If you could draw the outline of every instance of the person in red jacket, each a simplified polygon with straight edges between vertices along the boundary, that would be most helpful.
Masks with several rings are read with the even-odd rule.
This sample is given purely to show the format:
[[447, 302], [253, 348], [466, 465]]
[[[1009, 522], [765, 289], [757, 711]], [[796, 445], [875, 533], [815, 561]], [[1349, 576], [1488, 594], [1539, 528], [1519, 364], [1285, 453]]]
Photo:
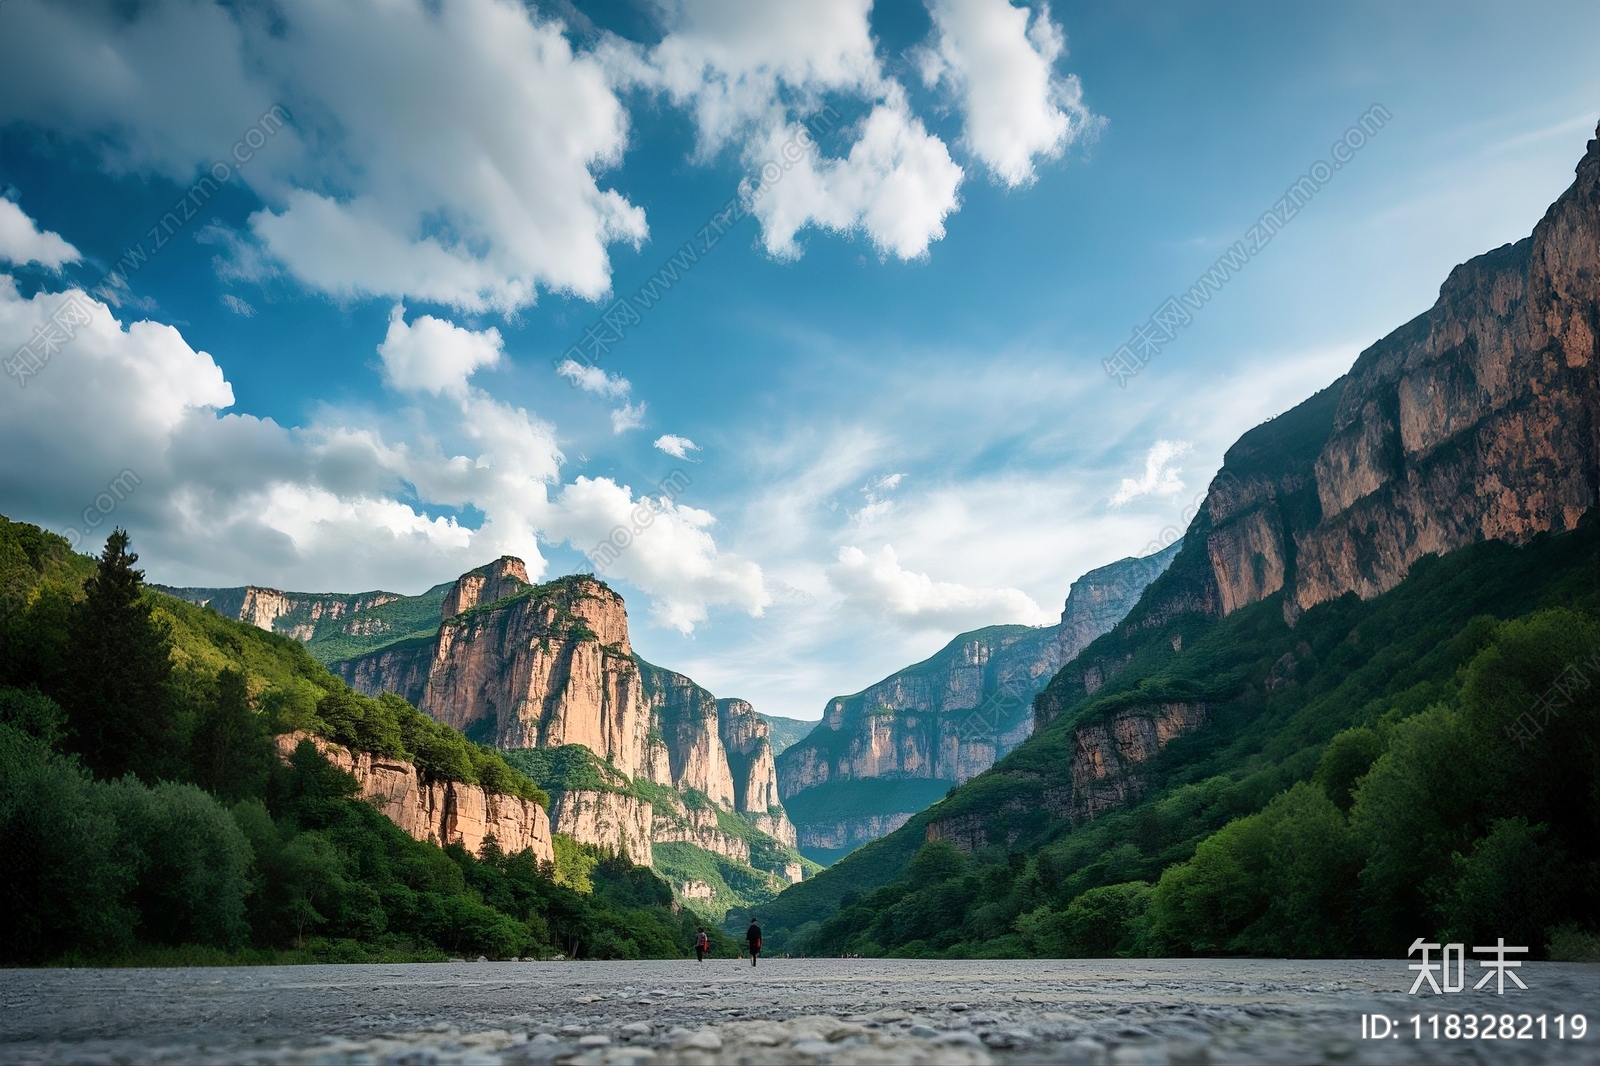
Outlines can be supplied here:
[[698, 929], [694, 944], [697, 961], [703, 961], [710, 948], [708, 935], [702, 927]]

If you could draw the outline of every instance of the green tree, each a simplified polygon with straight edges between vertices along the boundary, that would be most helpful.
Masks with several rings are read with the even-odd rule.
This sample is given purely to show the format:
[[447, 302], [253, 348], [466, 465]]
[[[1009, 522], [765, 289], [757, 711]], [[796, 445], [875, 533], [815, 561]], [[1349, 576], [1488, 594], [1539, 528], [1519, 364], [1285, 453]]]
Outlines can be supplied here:
[[223, 800], [230, 803], [262, 794], [274, 764], [275, 750], [265, 723], [250, 704], [245, 676], [240, 670], [225, 668], [216, 679], [214, 697], [201, 708], [191, 739], [189, 764], [194, 783]]
[[138, 555], [128, 551], [129, 537], [120, 527], [109, 536], [93, 577], [85, 583], [85, 599], [73, 610], [69, 624], [70, 665], [64, 679], [62, 701], [73, 735], [73, 742], [88, 767], [100, 778], [115, 778], [131, 772], [150, 782], [173, 769], [177, 737], [169, 689], [171, 644], [166, 630], [154, 619], [142, 593], [143, 572], [134, 568]]

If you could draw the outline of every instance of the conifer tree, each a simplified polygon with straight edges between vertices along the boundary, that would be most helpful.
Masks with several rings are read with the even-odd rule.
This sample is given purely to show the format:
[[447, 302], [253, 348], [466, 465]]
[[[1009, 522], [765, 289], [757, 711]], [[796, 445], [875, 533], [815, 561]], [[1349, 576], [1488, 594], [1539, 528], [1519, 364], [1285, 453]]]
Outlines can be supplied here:
[[74, 746], [97, 777], [115, 778], [131, 772], [150, 782], [162, 776], [174, 757], [174, 717], [168, 683], [171, 671], [169, 634], [153, 616], [142, 594], [143, 571], [133, 568], [139, 557], [130, 551], [127, 531], [117, 527], [108, 538], [94, 576], [85, 583], [85, 599], [74, 608], [69, 627], [70, 664], [63, 695]]

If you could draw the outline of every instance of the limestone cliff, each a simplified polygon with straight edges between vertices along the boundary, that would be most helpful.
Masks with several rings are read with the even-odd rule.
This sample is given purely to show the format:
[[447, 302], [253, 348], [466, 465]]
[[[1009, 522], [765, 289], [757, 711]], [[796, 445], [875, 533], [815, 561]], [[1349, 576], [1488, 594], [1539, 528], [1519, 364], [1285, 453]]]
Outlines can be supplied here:
[[550, 818], [540, 805], [520, 798], [485, 792], [481, 787], [454, 782], [429, 780], [410, 763], [367, 752], [354, 752], [328, 740], [305, 733], [289, 733], [276, 738], [280, 755], [287, 760], [302, 740], [310, 740], [334, 766], [355, 776], [362, 796], [411, 837], [443, 846], [457, 842], [475, 855], [481, 851], [484, 841], [492, 835], [503, 852], [514, 854], [530, 848], [540, 861], [554, 861]]
[[[1596, 131], [1569, 187], [1525, 239], [1475, 258], [1451, 271], [1432, 308], [1365, 350], [1346, 376], [1293, 411], [1246, 434], [1229, 452], [1186, 539], [1194, 553], [1173, 569], [1187, 573], [1185, 583], [1155, 584], [1129, 624], [1143, 615], [1153, 627], [1183, 612], [1222, 616], [1282, 591], [1286, 618], [1351, 591], [1366, 599], [1397, 586], [1418, 559], [1491, 538], [1522, 545], [1540, 533], [1571, 530], [1600, 497], [1600, 135]], [[1092, 684], [1089, 663], [1072, 667]]]
[[[745, 814], [744, 823], [793, 849], [796, 834], [780, 803], [767, 725], [744, 701], [720, 701], [688, 677], [647, 663], [632, 654], [624, 601], [592, 576], [576, 576], [533, 587], [520, 560], [506, 557], [461, 576], [441, 598], [436, 633], [367, 652], [331, 665], [353, 688], [366, 693], [397, 692], [439, 721], [506, 751], [584, 749], [600, 761], [592, 767], [580, 759], [587, 784], [529, 771], [552, 792], [551, 816], [557, 832], [627, 854], [636, 862], [651, 863], [652, 841], [683, 841], [748, 864], [752, 854], [745, 838], [719, 825], [719, 810]], [[640, 798], [635, 781], [667, 787], [653, 803]], [[686, 806], [684, 796], [700, 797]]]
[[290, 592], [254, 586], [227, 588], [194, 588], [154, 587], [168, 594], [216, 610], [220, 614], [305, 643], [314, 656], [325, 663], [414, 637], [431, 635], [438, 627], [439, 605], [450, 586], [441, 584], [416, 597], [375, 590], [356, 594]]
[[568, 835], [579, 841], [601, 845], [626, 856], [637, 865], [653, 865], [652, 847], [654, 819], [651, 803], [619, 791], [574, 789], [570, 790], [551, 789], [550, 817], [554, 831]]
[[442, 602], [441, 613], [444, 618], [451, 618], [480, 604], [490, 604], [517, 594], [531, 586], [524, 561], [515, 557], [503, 556], [495, 562], [462, 575], [452, 586]]

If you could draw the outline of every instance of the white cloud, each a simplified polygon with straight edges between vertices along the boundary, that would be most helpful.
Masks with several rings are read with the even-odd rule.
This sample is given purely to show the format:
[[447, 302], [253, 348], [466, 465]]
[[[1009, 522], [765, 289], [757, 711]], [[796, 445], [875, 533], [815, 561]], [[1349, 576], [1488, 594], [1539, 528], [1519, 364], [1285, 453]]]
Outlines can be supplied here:
[[625, 396], [630, 392], [631, 384], [626, 378], [608, 373], [598, 366], [586, 366], [568, 357], [557, 369], [558, 375], [568, 378], [575, 387], [606, 397], [619, 398]]
[[403, 305], [396, 305], [391, 311], [386, 337], [377, 349], [382, 359], [385, 381], [399, 391], [425, 391], [436, 395], [465, 396], [467, 380], [479, 368], [496, 366], [500, 362], [503, 339], [496, 328], [480, 332], [468, 330], [429, 315], [418, 317], [409, 325], [405, 322]]
[[622, 407], [612, 410], [611, 415], [611, 421], [614, 434], [621, 434], [630, 430], [644, 427], [648, 404], [641, 400], [638, 404], [624, 403]]
[[689, 459], [688, 452], [702, 450], [691, 439], [673, 434], [664, 434], [656, 439], [652, 444], [656, 449], [679, 459]]
[[[893, 86], [885, 101], [875, 106], [859, 128], [859, 135], [844, 159], [805, 154], [772, 185], [757, 188], [748, 178], [743, 188], [762, 227], [762, 241], [769, 254], [787, 260], [801, 255], [795, 236], [808, 224], [843, 235], [863, 233], [881, 254], [911, 260], [925, 255], [931, 242], [944, 238], [944, 219], [959, 206], [957, 192], [964, 173], [951, 159], [946, 146], [912, 115], [898, 86]], [[783, 145], [799, 137], [799, 126], [776, 126], [746, 154], [754, 161], [783, 157]]]
[[35, 262], [51, 270], [58, 270], [65, 263], [78, 261], [82, 257], [76, 248], [53, 231], [41, 231], [33, 220], [14, 202], [0, 197], [0, 259], [19, 265]]
[[[385, 364], [409, 387], [438, 392], [447, 402], [385, 418], [371, 412], [326, 409], [308, 426], [290, 427], [228, 409], [234, 393], [211, 355], [193, 350], [175, 328], [138, 320], [123, 327], [106, 305], [84, 295], [92, 319], [23, 388], [0, 389], [0, 497], [11, 517], [67, 531], [88, 550], [116, 523], [129, 526], [152, 579], [174, 584], [229, 585], [250, 582], [306, 590], [386, 588], [415, 592], [504, 553], [521, 556], [536, 576], [548, 567], [539, 544], [567, 542], [587, 552], [643, 503], [609, 479], [583, 479], [564, 488], [554, 426], [465, 384], [465, 375], [498, 348], [497, 337], [422, 317], [408, 327], [398, 313], [391, 322]], [[720, 550], [709, 532], [712, 514], [662, 498], [642, 505], [653, 518], [609, 574], [631, 583], [648, 597], [653, 619], [689, 632], [718, 604], [758, 613], [768, 600], [758, 565]], [[12, 278], [0, 273], [0, 349], [13, 350], [63, 302], [59, 292], [22, 299]], [[134, 487], [107, 517], [91, 509], [97, 495], [126, 470]], [[479, 529], [468, 528], [453, 516], [468, 505], [483, 513]]]
[[915, 628], [968, 629], [1000, 623], [1047, 624], [1055, 620], [1026, 594], [1014, 588], [974, 589], [958, 584], [933, 581], [928, 575], [903, 569], [891, 545], [885, 544], [877, 554], [870, 556], [853, 545], [840, 548], [837, 563], [827, 569], [828, 580], [849, 605], [868, 614]]
[[1147, 453], [1144, 472], [1139, 478], [1124, 478], [1110, 500], [1112, 507], [1121, 507], [1137, 498], [1148, 495], [1167, 496], [1182, 492], [1186, 486], [1179, 476], [1182, 468], [1172, 464], [1174, 460], [1189, 452], [1193, 443], [1185, 441], [1157, 440]]
[[929, 6], [936, 27], [937, 43], [920, 56], [922, 77], [929, 87], [944, 84], [956, 99], [964, 120], [963, 145], [987, 166], [995, 179], [1012, 188], [1035, 180], [1034, 160], [1056, 158], [1077, 138], [1096, 129], [1100, 122], [1083, 104], [1081, 85], [1074, 75], [1057, 75], [1053, 65], [1065, 52], [1064, 33], [1051, 21], [1048, 4], [1033, 13], [1006, 0], [930, 0]]
[[851, 521], [858, 525], [864, 525], [871, 521], [887, 515], [893, 508], [893, 500], [888, 497], [905, 477], [905, 473], [893, 473], [872, 478], [861, 490], [866, 502], [862, 508], [850, 514]]
[[[743, 192], [761, 224], [763, 245], [776, 258], [793, 258], [802, 254], [795, 235], [808, 224], [843, 235], [863, 233], [881, 254], [916, 259], [944, 234], [943, 221], [958, 205], [956, 192], [963, 175], [943, 143], [910, 112], [902, 87], [883, 72], [869, 27], [870, 0], [827, 0], [799, 5], [782, 0], [683, 0], [668, 8], [668, 33], [650, 50], [612, 40], [599, 52], [618, 84], [655, 88], [695, 114], [699, 157], [706, 161], [730, 143], [738, 146], [742, 163], [752, 175], [776, 163], [778, 180], [744, 184]], [[800, 118], [820, 115], [826, 98], [860, 99], [871, 110], [852, 130], [855, 140], [843, 157], [822, 156]]]
[[[706, 618], [709, 605], [726, 604], [759, 616], [770, 601], [760, 567], [735, 555], [720, 553], [707, 528], [716, 521], [709, 512], [677, 503], [668, 495], [634, 498], [630, 489], [608, 480], [579, 477], [560, 491], [550, 522], [550, 536], [562, 538], [594, 557], [599, 571], [609, 580], [616, 577], [652, 591], [652, 615], [658, 622], [687, 633]], [[609, 542], [616, 552], [596, 550]]]
[[237, 172], [269, 205], [248, 222], [253, 241], [301, 282], [336, 297], [382, 296], [423, 299], [471, 310], [510, 310], [533, 303], [540, 287], [597, 299], [610, 288], [609, 244], [644, 240], [645, 214], [615, 191], [600, 188], [596, 175], [619, 161], [627, 140], [628, 118], [596, 59], [573, 52], [557, 24], [510, 0], [466, 0], [438, 6], [421, 0], [368, 0], [332, 5], [312, 0], [285, 0], [270, 11], [172, 0], [130, 8], [57, 9], [34, 0], [11, 0], [0, 45], [0, 121], [33, 120], [92, 142], [112, 168], [156, 171], [186, 185], [218, 159], [275, 103], [294, 116]]
[[247, 318], [256, 316], [256, 310], [250, 303], [231, 293], [224, 293], [221, 297], [221, 302], [233, 312]]

